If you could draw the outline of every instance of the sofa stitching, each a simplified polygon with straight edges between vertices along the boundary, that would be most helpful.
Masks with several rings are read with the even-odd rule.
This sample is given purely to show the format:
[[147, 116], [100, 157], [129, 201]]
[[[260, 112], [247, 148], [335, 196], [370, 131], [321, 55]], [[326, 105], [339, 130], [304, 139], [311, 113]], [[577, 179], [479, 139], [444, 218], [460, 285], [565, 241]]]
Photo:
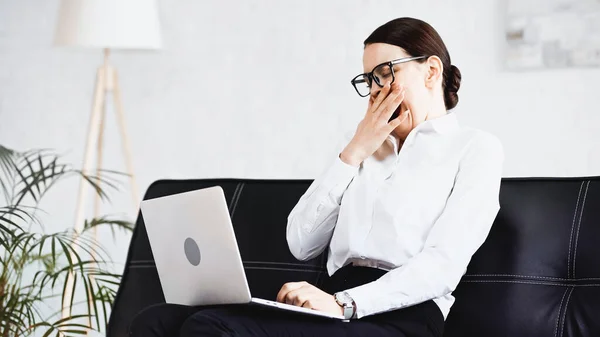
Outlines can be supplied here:
[[565, 303], [564, 311], [563, 312], [562, 325], [561, 332], [560, 336], [562, 337], [564, 333], [566, 316], [569, 302], [571, 296], [574, 290], [574, 288], [571, 288], [569, 294]]
[[573, 218], [571, 231], [569, 244], [568, 253], [568, 266], [567, 277], [571, 277], [571, 266], [570, 268], [571, 253], [572, 243], [575, 224], [578, 208], [582, 190], [584, 185], [585, 181], [582, 181], [580, 187], [577, 200]]
[[[313, 266], [307, 265], [293, 264], [281, 263], [283, 264], [273, 263], [264, 263], [252, 261], [243, 261], [244, 266], [248, 268], [257, 268], [274, 269], [306, 271], [325, 272], [325, 268]], [[268, 266], [270, 264], [273, 266]]]
[[[243, 267], [247, 269], [270, 270], [283, 271], [304, 272], [317, 273], [322, 273], [325, 271], [321, 270], [314, 269], [294, 268], [290, 268], [268, 267], [246, 266]], [[153, 265], [130, 265], [129, 268], [132, 269], [141, 269], [150, 268], [154, 270], [157, 268]]]
[[[245, 260], [244, 263], [266, 264], [270, 264], [275, 265], [273, 264], [282, 265], [292, 266], [309, 267], [313, 267], [313, 266], [305, 264], [300, 263], [286, 262], [282, 262], [262, 261], [255, 261]], [[320, 266], [314, 266], [314, 268], [323, 268]]]
[[240, 200], [242, 192], [243, 189], [245, 184], [243, 183], [241, 183], [237, 186], [239, 186], [239, 191], [237, 194], [237, 198], [234, 199], [232, 203], [233, 203], [231, 213], [231, 218], [233, 218], [234, 213], [236, 209], [239, 200]]
[[541, 279], [550, 280], [565, 281], [592, 280], [596, 280], [600, 281], [600, 278], [558, 278], [554, 277], [536, 276], [509, 274], [466, 274], [463, 276], [468, 277], [519, 277], [526, 278]]
[[581, 223], [584, 211], [587, 195], [589, 189], [590, 181], [588, 181], [586, 187], [579, 218], [575, 240], [574, 254], [573, 259], [573, 266], [572, 275], [573, 279], [575, 277], [576, 263], [576, 259], [578, 243], [579, 234], [581, 226]]
[[[266, 264], [291, 266], [310, 267], [319, 268], [324, 269], [320, 266], [314, 266], [301, 263], [285, 262], [262, 261], [251, 260], [244, 260], [244, 263]], [[153, 260], [133, 260], [135, 261], [131, 261], [131, 263], [155, 263], [155, 261]]]
[[232, 197], [231, 204], [230, 206], [233, 208], [233, 205], [238, 198], [239, 194], [242, 184], [242, 182], [238, 182], [235, 189], [234, 194]]
[[228, 208], [230, 216], [231, 217], [233, 213], [233, 206], [236, 201], [241, 184], [241, 182], [237, 184], [232, 197], [228, 206]]
[[302, 272], [321, 273], [324, 271], [320, 270], [303, 269], [299, 268], [288, 268], [268, 267], [247, 266], [244, 266], [245, 269], [267, 270], [285, 271]]
[[521, 284], [544, 285], [552, 286], [573, 287], [593, 287], [600, 286], [600, 283], [584, 284], [580, 285], [576, 284], [554, 283], [548, 282], [524, 281], [510, 280], [464, 280], [460, 283], [504, 283]]
[[558, 333], [558, 327], [559, 325], [561, 312], [564, 299], [569, 289], [567, 288], [563, 294], [558, 310], [554, 336], [557, 337]]

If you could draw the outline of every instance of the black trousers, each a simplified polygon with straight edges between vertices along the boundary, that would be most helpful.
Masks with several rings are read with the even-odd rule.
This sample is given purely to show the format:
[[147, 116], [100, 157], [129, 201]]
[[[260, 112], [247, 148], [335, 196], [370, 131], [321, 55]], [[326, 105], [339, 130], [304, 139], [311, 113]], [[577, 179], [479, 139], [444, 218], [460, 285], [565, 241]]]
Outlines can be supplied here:
[[[300, 337], [317, 336], [333, 337], [337, 336], [400, 337], [442, 337], [444, 320], [441, 312], [436, 304], [431, 300], [417, 305], [345, 322], [287, 312], [266, 308], [244, 305], [193, 307], [169, 304], [160, 304], [145, 309], [134, 318], [130, 328], [130, 336], [135, 337], [194, 337], [217, 336], [221, 337], [296, 336]], [[332, 293], [374, 281], [386, 272], [374, 268], [346, 266], [335, 273], [323, 286], [323, 290]]]

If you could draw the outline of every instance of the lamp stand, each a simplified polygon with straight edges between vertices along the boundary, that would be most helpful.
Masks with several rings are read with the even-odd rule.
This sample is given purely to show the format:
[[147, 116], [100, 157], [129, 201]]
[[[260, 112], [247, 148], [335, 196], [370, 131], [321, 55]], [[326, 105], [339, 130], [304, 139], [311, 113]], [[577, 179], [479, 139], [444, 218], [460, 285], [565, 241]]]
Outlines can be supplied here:
[[[91, 115], [89, 122], [82, 172], [86, 175], [90, 173], [92, 161], [94, 154], [94, 145], [96, 145], [96, 156], [97, 164], [95, 174], [100, 179], [103, 156], [103, 143], [106, 111], [105, 113], [106, 94], [112, 92], [122, 144], [123, 153], [125, 158], [126, 169], [131, 181], [131, 188], [133, 204], [136, 208], [139, 202], [137, 185], [133, 171], [133, 167], [131, 159], [131, 149], [123, 111], [120, 88], [116, 69], [109, 63], [110, 49], [104, 49], [104, 63], [97, 70], [96, 82]], [[76, 208], [74, 229], [77, 234], [82, 232], [85, 219], [85, 201], [88, 191], [89, 184], [83, 178], [80, 182]], [[62, 319], [70, 315], [70, 304], [72, 300], [72, 291], [67, 291], [62, 304]], [[98, 218], [100, 203], [100, 196], [95, 193], [94, 202], [94, 218]], [[69, 274], [66, 289], [73, 289], [74, 283], [73, 274]], [[97, 242], [97, 229], [93, 227], [93, 242]], [[76, 247], [75, 241], [71, 246], [72, 250]]]

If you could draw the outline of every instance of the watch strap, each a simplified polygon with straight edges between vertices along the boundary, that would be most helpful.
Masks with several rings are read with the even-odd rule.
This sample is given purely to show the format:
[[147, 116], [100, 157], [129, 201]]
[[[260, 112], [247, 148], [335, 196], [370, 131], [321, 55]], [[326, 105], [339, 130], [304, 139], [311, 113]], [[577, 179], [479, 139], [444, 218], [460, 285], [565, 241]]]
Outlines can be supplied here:
[[352, 304], [344, 304], [343, 308], [344, 318], [345, 319], [352, 319], [354, 315], [354, 303], [350, 303]]
[[[342, 307], [344, 319], [348, 320], [354, 317], [355, 315], [355, 302], [347, 293], [343, 292], [341, 293], [337, 293], [334, 295], [334, 299], [335, 297], [337, 303]], [[343, 302], [339, 299], [340, 295], [344, 296], [346, 299], [350, 299], [350, 301], [347, 301]]]

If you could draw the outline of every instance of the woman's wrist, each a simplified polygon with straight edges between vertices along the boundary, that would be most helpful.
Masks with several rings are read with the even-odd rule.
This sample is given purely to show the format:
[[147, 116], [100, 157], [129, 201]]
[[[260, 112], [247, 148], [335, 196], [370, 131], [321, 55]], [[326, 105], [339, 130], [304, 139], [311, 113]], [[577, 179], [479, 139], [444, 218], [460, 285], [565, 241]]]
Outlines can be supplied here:
[[340, 153], [339, 157], [343, 162], [349, 165], [357, 167], [361, 164], [363, 160], [360, 157], [357, 153], [358, 152], [353, 150], [346, 148]]

